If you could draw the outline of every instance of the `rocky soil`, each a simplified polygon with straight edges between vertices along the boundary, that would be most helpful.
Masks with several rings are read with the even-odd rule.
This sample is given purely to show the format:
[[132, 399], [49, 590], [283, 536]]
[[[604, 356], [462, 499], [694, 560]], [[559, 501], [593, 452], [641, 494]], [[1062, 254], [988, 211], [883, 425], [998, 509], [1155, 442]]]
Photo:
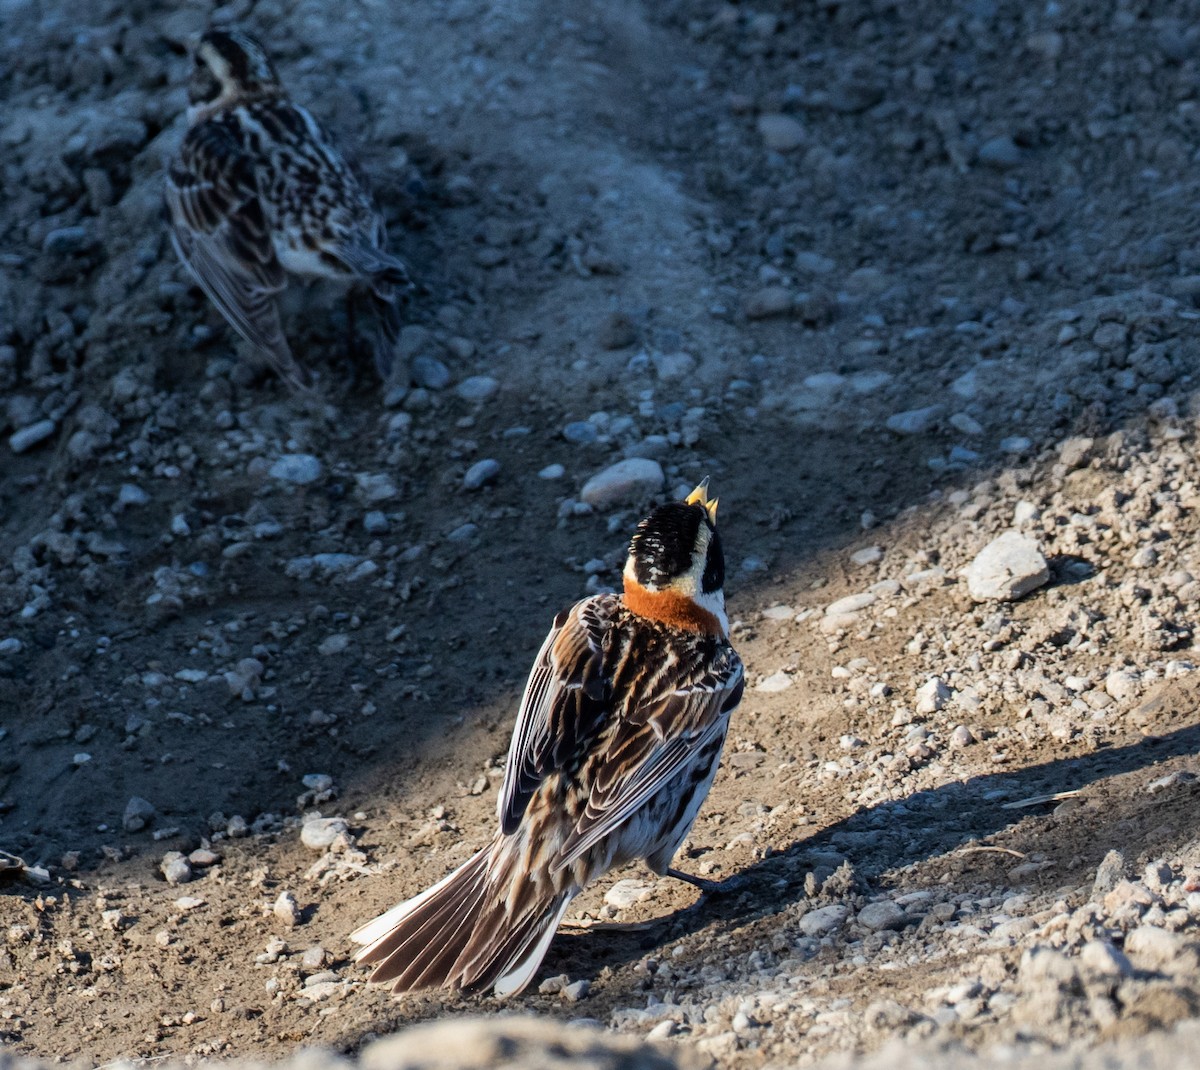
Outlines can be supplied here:
[[[1166, 1029], [1200, 1015], [1200, 681], [1194, 624], [1200, 609], [1199, 310], [1197, 3], [1059, 3], [821, 0], [812, 6], [454, 1], [401, 5], [236, 0], [224, 6], [0, 2], [0, 849], [0, 1039], [11, 1052], [83, 1060], [212, 1056], [275, 1060], [313, 1043], [353, 1055], [397, 1028], [497, 1009], [491, 1000], [392, 996], [365, 986], [346, 935], [380, 910], [436, 880], [486, 841], [520, 687], [553, 615], [581, 595], [617, 584], [627, 538], [646, 505], [710, 477], [722, 503], [734, 637], [751, 677], [716, 785], [678, 864], [729, 885], [698, 904], [690, 887], [630, 868], [580, 898], [535, 987], [509, 1008], [664, 1044], [662, 1059], [780, 1067], [914, 1043], [1030, 1054], [1118, 1041], [1129, 1058], [1167, 1059]], [[215, 16], [261, 35], [294, 93], [356, 150], [422, 292], [401, 340], [411, 375], [380, 386], [349, 349], [338, 295], [295, 288], [286, 318], [295, 353], [321, 377], [322, 401], [303, 403], [258, 369], [176, 263], [159, 219], [161, 162], [181, 137], [187, 42]]]

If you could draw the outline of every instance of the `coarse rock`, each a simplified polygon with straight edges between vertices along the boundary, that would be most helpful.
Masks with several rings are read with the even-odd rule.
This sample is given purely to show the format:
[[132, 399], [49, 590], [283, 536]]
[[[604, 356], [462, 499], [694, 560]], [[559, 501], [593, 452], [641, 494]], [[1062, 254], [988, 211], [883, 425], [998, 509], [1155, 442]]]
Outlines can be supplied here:
[[440, 359], [427, 355], [421, 355], [416, 357], [411, 361], [410, 372], [413, 382], [419, 387], [436, 391], [444, 390], [451, 383], [451, 374], [449, 369]]
[[294, 927], [300, 922], [300, 909], [295, 895], [291, 891], [285, 890], [280, 892], [273, 905], [272, 912], [276, 918], [288, 928]]
[[1059, 458], [1064, 467], [1068, 469], [1078, 468], [1088, 457], [1094, 442], [1093, 438], [1080, 436], [1067, 439], [1059, 446]]
[[981, 163], [998, 170], [1006, 170], [1015, 167], [1021, 163], [1022, 157], [1022, 151], [1009, 136], [998, 136], [989, 139], [980, 146], [978, 155]]
[[676, 382], [688, 378], [696, 367], [696, 361], [693, 355], [683, 352], [657, 353], [651, 357], [657, 378], [664, 382]]
[[156, 810], [152, 803], [141, 797], [136, 796], [129, 798], [124, 811], [122, 821], [122, 826], [126, 832], [135, 832], [146, 828], [153, 820], [156, 815]]
[[324, 851], [345, 838], [348, 832], [348, 823], [342, 818], [335, 817], [329, 818], [310, 816], [303, 823], [300, 836], [301, 842], [311, 850]]
[[851, 554], [850, 560], [853, 565], [861, 567], [877, 563], [883, 558], [883, 552], [882, 547], [876, 545], [863, 548]]
[[844, 903], [834, 903], [807, 912], [800, 919], [798, 925], [802, 933], [809, 936], [818, 936], [827, 934], [839, 928], [846, 919], [849, 913], [849, 909]]
[[1097, 869], [1093, 882], [1092, 895], [1094, 899], [1111, 892], [1124, 877], [1126, 862], [1122, 853], [1116, 850], [1110, 850], [1105, 855]]
[[482, 375], [467, 377], [455, 387], [455, 393], [465, 400], [477, 402], [481, 402], [493, 396], [499, 388], [499, 381], [490, 376]]
[[189, 882], [193, 875], [191, 867], [188, 861], [180, 852], [174, 851], [164, 855], [160, 865], [160, 869], [168, 884], [177, 885]]
[[764, 144], [768, 149], [779, 152], [790, 152], [802, 146], [807, 140], [805, 129], [799, 121], [788, 115], [771, 113], [759, 116], [756, 126]]
[[915, 696], [916, 712], [920, 714], [929, 714], [941, 710], [952, 697], [952, 691], [940, 677], [931, 677], [916, 690]]
[[843, 597], [830, 604], [825, 611], [826, 616], [832, 617], [859, 612], [875, 603], [877, 597], [873, 592], [865, 591]]
[[744, 310], [747, 318], [754, 320], [789, 314], [793, 310], [794, 298], [792, 292], [785, 287], [774, 285], [764, 287], [752, 293], [746, 298]]
[[604, 902], [610, 906], [620, 909], [626, 909], [637, 903], [650, 899], [654, 893], [654, 886], [644, 881], [630, 878], [618, 881], [605, 893]]
[[361, 1070], [682, 1070], [686, 1067], [697, 1070], [706, 1063], [684, 1049], [659, 1049], [634, 1038], [622, 1037], [595, 1028], [563, 1025], [546, 1019], [522, 1016], [481, 1019], [458, 1019], [413, 1027], [395, 1036], [380, 1040], [365, 1048], [361, 1057]]
[[[623, 1035], [589, 1024], [569, 1024], [527, 1014], [453, 1019], [415, 1025], [365, 1045], [356, 1055], [342, 1055], [323, 1047], [302, 1048], [284, 1060], [271, 1064], [274, 1070], [704, 1070], [714, 1065], [710, 1044], [708, 1054], [687, 1043], [660, 1043], [678, 1030], [671, 1018], [658, 1023], [645, 1039]], [[1125, 1036], [1113, 1043], [1047, 1051], [1044, 1043], [1010, 1042], [998, 1050], [969, 1051], [956, 1044], [916, 1043], [910, 1038], [893, 1040], [870, 1054], [841, 1053], [811, 1063], [815, 1070], [1015, 1070], [1179, 1070], [1192, 1064], [1200, 1036], [1200, 1022], [1186, 1021], [1148, 1035]], [[877, 1001], [866, 1008], [865, 1020], [896, 1029], [922, 1017], [893, 1001]], [[264, 1063], [236, 1059], [183, 1061], [170, 1059], [157, 1065], [163, 1070], [221, 1066], [222, 1070], [262, 1070]], [[0, 1054], [0, 1065], [9, 1070], [51, 1070], [57, 1064], [45, 1059], [7, 1052]], [[310, 1000], [325, 993], [311, 990], [332, 986], [326, 998], [343, 989], [342, 982], [319, 982], [300, 991]], [[737, 1032], [728, 1031], [732, 1046], [717, 1045], [719, 1051], [737, 1052]]]
[[1109, 673], [1105, 678], [1104, 683], [1105, 692], [1111, 697], [1119, 702], [1128, 701], [1137, 697], [1141, 690], [1141, 680], [1139, 674], [1126, 670], [1120, 670]]
[[923, 408], [896, 413], [887, 419], [886, 424], [888, 430], [900, 435], [913, 435], [925, 433], [934, 427], [944, 411], [943, 405], [931, 405]]
[[756, 690], [768, 693], [778, 693], [791, 687], [793, 682], [792, 676], [782, 670], [777, 671], [763, 678], [757, 685]]
[[877, 931], [894, 930], [903, 928], [909, 921], [908, 916], [901, 906], [890, 900], [881, 900], [864, 906], [859, 912], [856, 919], [859, 925], [870, 930]]
[[1176, 968], [1187, 945], [1186, 939], [1182, 934], [1151, 925], [1141, 925], [1128, 933], [1125, 938], [1124, 951], [1138, 968], [1171, 972]]
[[661, 491], [665, 482], [665, 477], [662, 467], [657, 461], [647, 458], [629, 458], [610, 466], [594, 476], [585, 483], [580, 494], [580, 499], [595, 508], [603, 509], [622, 504], [639, 504], [648, 497]]
[[463, 487], [468, 490], [477, 490], [496, 479], [500, 471], [500, 466], [499, 462], [488, 457], [477, 462], [468, 469], [463, 478]]
[[979, 553], [965, 571], [969, 593], [975, 601], [1013, 601], [1021, 598], [1047, 583], [1050, 578], [1049, 568], [1037, 542], [1032, 538], [1015, 531], [1008, 531], [992, 541]]
[[321, 478], [323, 467], [320, 459], [310, 454], [297, 453], [299, 454], [286, 454], [278, 458], [270, 468], [269, 474], [272, 478], [297, 485], [309, 485]]
[[12, 434], [9, 438], [9, 446], [13, 453], [22, 454], [52, 436], [57, 428], [54, 421], [50, 419], [42, 419], [23, 428]]

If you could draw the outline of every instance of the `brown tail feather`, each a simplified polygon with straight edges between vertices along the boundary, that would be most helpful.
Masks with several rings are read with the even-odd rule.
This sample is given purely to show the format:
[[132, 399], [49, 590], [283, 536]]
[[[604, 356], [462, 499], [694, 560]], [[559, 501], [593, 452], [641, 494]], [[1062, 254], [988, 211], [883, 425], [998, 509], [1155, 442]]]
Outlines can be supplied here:
[[359, 961], [378, 964], [370, 979], [373, 983], [390, 983], [396, 993], [434, 987], [480, 991], [495, 987], [503, 994], [514, 994], [530, 982], [540, 963], [574, 888], [557, 893], [548, 887], [549, 899], [525, 902], [519, 916], [509, 917], [503, 877], [498, 881], [488, 865], [495, 859], [492, 847], [481, 851], [439, 884], [398, 906], [357, 931], [351, 938], [367, 945], [357, 956]]

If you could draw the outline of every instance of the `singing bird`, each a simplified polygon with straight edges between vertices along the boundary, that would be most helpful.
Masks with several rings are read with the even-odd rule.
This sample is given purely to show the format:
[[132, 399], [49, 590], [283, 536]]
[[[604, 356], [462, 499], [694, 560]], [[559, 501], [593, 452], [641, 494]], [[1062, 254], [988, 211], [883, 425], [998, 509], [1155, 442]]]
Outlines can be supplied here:
[[390, 910], [351, 935], [363, 947], [356, 959], [376, 966], [370, 979], [402, 992], [434, 987], [514, 995], [531, 982], [574, 895], [612, 868], [640, 858], [655, 872], [698, 881], [669, 868], [713, 783], [730, 718], [743, 693], [743, 666], [729, 639], [723, 591], [724, 559], [716, 524], [717, 500], [707, 498], [707, 479], [686, 498], [657, 508], [638, 524], [623, 571], [623, 594], [599, 594], [582, 600], [556, 618], [530, 674], [519, 709], [498, 804], [499, 828], [490, 844], [435, 886]]
[[177, 157], [168, 164], [164, 202], [174, 248], [186, 268], [228, 321], [291, 386], [304, 390], [311, 380], [292, 355], [281, 325], [276, 296], [286, 288], [289, 274], [330, 279], [351, 286], [347, 310], [352, 333], [354, 290], [365, 289], [377, 318], [376, 367], [384, 379], [390, 370], [401, 324], [398, 302], [412, 287], [405, 263], [387, 251], [384, 220], [365, 185], [308, 110], [290, 101], [267, 53], [257, 40], [236, 30], [209, 30], [195, 49], [189, 86], [188, 129]]

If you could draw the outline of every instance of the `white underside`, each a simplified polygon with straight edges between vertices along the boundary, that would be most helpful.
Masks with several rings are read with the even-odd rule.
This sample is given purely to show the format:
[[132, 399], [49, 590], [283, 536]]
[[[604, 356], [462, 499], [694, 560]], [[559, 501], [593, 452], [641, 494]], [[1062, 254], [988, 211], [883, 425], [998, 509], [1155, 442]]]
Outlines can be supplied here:
[[337, 270], [314, 251], [286, 243], [280, 236], [276, 235], [273, 239], [274, 248], [279, 261], [287, 272], [297, 275], [330, 279], [344, 282], [348, 280], [350, 272]]

